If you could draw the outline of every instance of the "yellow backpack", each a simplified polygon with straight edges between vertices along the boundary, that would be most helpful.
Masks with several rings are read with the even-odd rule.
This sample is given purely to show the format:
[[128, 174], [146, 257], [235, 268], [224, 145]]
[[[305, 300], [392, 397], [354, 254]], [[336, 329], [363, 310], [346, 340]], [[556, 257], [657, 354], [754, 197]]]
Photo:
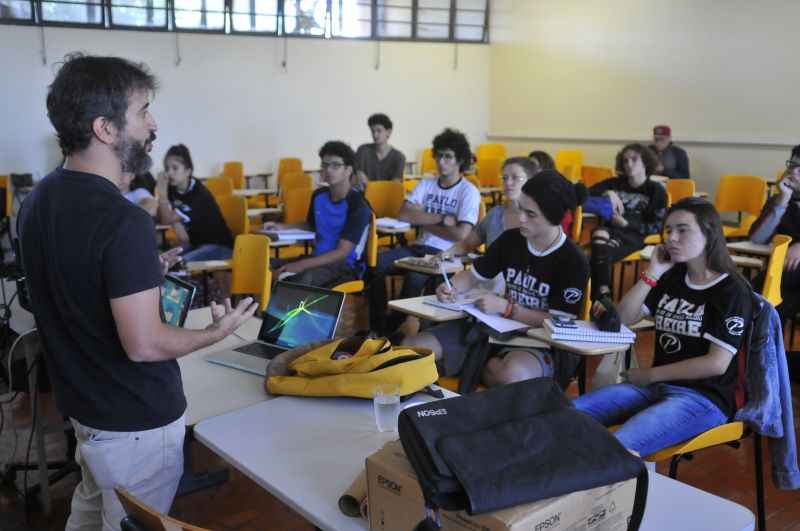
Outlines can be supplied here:
[[[406, 347], [394, 347], [387, 338], [370, 339], [358, 338], [336, 340], [315, 346], [306, 352], [289, 352], [275, 358], [270, 364], [266, 380], [266, 390], [271, 394], [326, 397], [342, 396], [372, 399], [374, 387], [380, 384], [395, 384], [399, 387], [401, 396], [411, 395], [436, 382], [438, 375], [433, 352], [429, 349]], [[352, 356], [333, 359], [343, 353]]]

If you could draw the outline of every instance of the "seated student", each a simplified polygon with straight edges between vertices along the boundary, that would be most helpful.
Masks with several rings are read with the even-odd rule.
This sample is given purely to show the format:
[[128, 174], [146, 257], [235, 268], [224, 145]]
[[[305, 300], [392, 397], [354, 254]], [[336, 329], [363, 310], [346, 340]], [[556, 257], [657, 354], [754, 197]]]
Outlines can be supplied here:
[[656, 155], [659, 161], [655, 170], [655, 174], [662, 175], [675, 179], [679, 178], [686, 179], [690, 178], [689, 163], [688, 157], [686, 151], [672, 142], [671, 135], [671, 128], [667, 125], [656, 125], [653, 130], [653, 143], [649, 147]]
[[183, 260], [187, 262], [195, 261], [229, 259], [232, 255], [233, 237], [214, 198], [202, 182], [192, 176], [193, 164], [189, 150], [185, 145], [179, 144], [170, 147], [164, 158], [164, 174], [159, 176], [158, 185], [159, 206], [158, 211], [160, 223], [173, 225], [179, 241], [184, 250]]
[[323, 287], [330, 287], [343, 282], [361, 278], [365, 269], [363, 256], [368, 236], [371, 217], [371, 208], [361, 192], [353, 189], [351, 185], [355, 155], [349, 145], [339, 141], [331, 141], [324, 144], [319, 152], [321, 172], [321, 179], [329, 186], [317, 188], [312, 195], [306, 223], [291, 225], [269, 222], [264, 225], [266, 230], [278, 230], [291, 227], [314, 231], [316, 234], [313, 255], [289, 261], [276, 259], [273, 263], [276, 277], [289, 276], [288, 281]]
[[130, 202], [139, 206], [144, 210], [152, 217], [157, 214], [158, 204], [156, 200], [150, 192], [144, 188], [140, 188], [132, 189], [132, 183], [135, 179], [134, 175], [130, 173], [122, 173], [121, 178], [117, 185], [118, 188], [124, 197]]
[[[565, 235], [560, 224], [565, 212], [576, 207], [576, 198], [573, 185], [555, 170], [544, 170], [525, 182], [518, 200], [518, 228], [506, 230], [489, 247], [486, 254], [475, 261], [472, 268], [458, 273], [452, 279], [452, 290], [443, 282], [436, 291], [439, 300], [448, 301], [499, 274], [503, 275], [507, 296], [486, 295], [474, 304], [485, 313], [501, 315], [534, 326], [540, 326], [544, 319], [553, 314], [575, 317], [579, 312], [589, 274], [587, 259], [580, 248]], [[548, 351], [515, 347], [501, 350], [487, 362], [481, 378], [486, 385], [499, 385], [536, 377], [553, 375], [553, 361]], [[415, 336], [403, 338], [402, 344], [429, 348], [433, 350], [445, 375], [458, 374], [462, 368], [466, 346], [465, 338], [472, 323], [465, 319], [434, 326]]]
[[480, 193], [474, 185], [462, 177], [461, 172], [469, 165], [471, 156], [470, 146], [464, 134], [452, 129], [446, 129], [433, 139], [433, 150], [440, 176], [436, 179], [422, 179], [408, 197], [398, 216], [400, 220], [408, 222], [422, 230], [419, 238], [412, 245], [394, 248], [379, 254], [374, 277], [370, 285], [370, 307], [371, 329], [381, 334], [392, 333], [403, 318], [402, 314], [393, 316], [388, 323], [384, 321], [387, 303], [385, 287], [385, 275], [406, 273], [400, 298], [417, 297], [430, 277], [422, 273], [407, 272], [394, 266], [394, 260], [410, 256], [423, 256], [427, 254], [436, 254], [466, 237], [477, 222], [480, 203]]
[[393, 123], [386, 114], [378, 113], [370, 116], [367, 121], [374, 143], [360, 145], [356, 152], [356, 187], [362, 191], [366, 189], [367, 181], [394, 180], [402, 180], [406, 159], [403, 153], [391, 146], [388, 142], [393, 130]]
[[606, 221], [601, 219], [601, 227], [593, 231], [591, 244], [592, 300], [611, 293], [611, 275], [613, 263], [644, 247], [644, 236], [660, 232], [665, 213], [667, 200], [665, 188], [657, 182], [651, 181], [649, 176], [655, 171], [657, 161], [651, 150], [639, 144], [631, 144], [624, 147], [616, 156], [616, 169], [618, 176], [596, 184], [589, 189], [589, 194], [593, 196], [606, 196], [611, 203], [613, 211], [612, 217]]
[[545, 170], [555, 170], [555, 163], [553, 159], [549, 154], [544, 151], [539, 150], [535, 150], [530, 152], [528, 156], [538, 167], [538, 171]]
[[[800, 144], [792, 149], [790, 159], [786, 161], [786, 169], [778, 184], [780, 193], [773, 195], [765, 205], [760, 215], [750, 228], [749, 238], [756, 243], [769, 243], [775, 234], [784, 234], [792, 237], [792, 242], [788, 248], [781, 280], [781, 291], [782, 303], [777, 307], [782, 323], [794, 318], [800, 308], [800, 244]], [[795, 381], [800, 381], [800, 352], [787, 352], [790, 376]], [[763, 283], [763, 273], [760, 279], [755, 284]]]
[[618, 305], [620, 316], [624, 324], [632, 324], [649, 315], [654, 317], [656, 329], [654, 362], [652, 368], [633, 368], [624, 373], [627, 382], [602, 388], [579, 397], [574, 402], [575, 407], [607, 426], [623, 424], [614, 435], [628, 448], [644, 456], [678, 443], [726, 422], [734, 416], [738, 367], [737, 354], [752, 316], [752, 289], [738, 273], [727, 251], [719, 215], [709, 202], [696, 198], [686, 198], [671, 206], [666, 222], [668, 237], [665, 245], [657, 247], [647, 269]]

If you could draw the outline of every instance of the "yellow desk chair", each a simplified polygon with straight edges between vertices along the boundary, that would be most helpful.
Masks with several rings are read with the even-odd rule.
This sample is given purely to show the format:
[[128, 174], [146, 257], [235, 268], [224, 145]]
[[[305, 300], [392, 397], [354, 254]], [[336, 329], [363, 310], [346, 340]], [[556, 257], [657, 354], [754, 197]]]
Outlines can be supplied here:
[[270, 269], [270, 240], [266, 235], [250, 234], [242, 234], [235, 237], [232, 261], [231, 295], [254, 295], [259, 302], [259, 310], [263, 312], [266, 308], [269, 301], [272, 277]]
[[505, 145], [496, 143], [484, 143], [477, 146], [475, 154], [477, 162], [487, 159], [499, 159], [501, 162], [508, 158], [507, 151]]
[[581, 179], [587, 188], [589, 188], [600, 182], [614, 177], [614, 173], [613, 168], [601, 166], [591, 166], [581, 165]]
[[[283, 199], [283, 223], [288, 224], [299, 224], [305, 222], [310, 208], [311, 198], [313, 191], [309, 188], [291, 188], [283, 191], [282, 195]], [[308, 254], [308, 241], [284, 247], [273, 247], [270, 251], [275, 258], [294, 258]]]
[[13, 194], [11, 184], [11, 180], [10, 175], [0, 175], [0, 188], [4, 189], [3, 193], [4, 197], [5, 217], [11, 217], [13, 212]]
[[[758, 529], [763, 531], [765, 527], [765, 514], [763, 486], [763, 467], [761, 445], [761, 436], [756, 433], [750, 433], [742, 422], [735, 421], [724, 424], [706, 431], [688, 440], [657, 452], [643, 459], [654, 462], [670, 459], [669, 477], [676, 479], [678, 466], [683, 459], [691, 459], [692, 452], [723, 444], [738, 447], [740, 439], [748, 435], [753, 435], [754, 441]], [[762, 296], [774, 306], [781, 303], [780, 286], [784, 261], [791, 238], [785, 235], [775, 235], [772, 241], [772, 249], [768, 262], [765, 280], [762, 290]]]
[[[394, 181], [368, 181], [365, 192], [365, 196], [377, 218], [388, 217], [397, 218], [405, 200], [405, 188], [407, 182], [416, 187], [417, 180], [404, 180], [402, 182]], [[380, 247], [391, 247], [395, 238], [388, 236], [379, 237], [377, 245]]]
[[248, 234], [250, 231], [250, 221], [247, 215], [247, 203], [246, 198], [231, 195], [216, 198], [218, 204], [222, 215], [229, 229], [234, 237], [241, 234]]
[[693, 197], [696, 191], [696, 184], [694, 180], [690, 179], [671, 179], [666, 182], [666, 190], [672, 202], [676, 202], [688, 197]]
[[231, 196], [233, 193], [234, 187], [231, 179], [223, 176], [218, 177], [213, 177], [205, 180], [204, 184], [209, 191], [215, 198], [227, 196]]
[[737, 212], [741, 218], [736, 226], [723, 225], [723, 231], [726, 238], [740, 238], [747, 237], [750, 227], [757, 218], [766, 202], [767, 194], [767, 187], [766, 182], [762, 177], [750, 175], [724, 175], [721, 179], [715, 195], [715, 207], [718, 212]]
[[[293, 173], [303, 173], [303, 168], [301, 159], [292, 157], [287, 157], [279, 159], [276, 174], [276, 184], [280, 189], [282, 179], [286, 174]], [[270, 196], [268, 199], [268, 206], [278, 206], [280, 203], [280, 197], [274, 196]]]
[[567, 166], [573, 166], [572, 170], [570, 171], [570, 175], [575, 175], [578, 179], [582, 174], [582, 169], [584, 157], [582, 150], [575, 149], [569, 150], [564, 149], [560, 150], [557, 150], [554, 162], [556, 170], [566, 177], [569, 178], [567, 174]]
[[421, 151], [419, 166], [419, 174], [422, 175], [430, 174], [434, 175], [438, 175], [438, 167], [435, 160], [433, 156], [432, 148], [426, 148]]
[[120, 527], [122, 531], [211, 531], [206, 528], [194, 526], [160, 513], [121, 487], [115, 487], [115, 491], [127, 516], [120, 523]]
[[228, 161], [223, 164], [223, 169], [222, 176], [231, 180], [234, 189], [241, 189], [245, 188], [245, 177], [243, 167], [243, 163], [240, 161]]
[[[366, 257], [366, 264], [368, 268], [373, 269], [377, 266], [378, 243], [376, 219], [374, 211], [371, 216], [371, 220], [369, 226], [369, 232], [365, 251]], [[341, 283], [331, 288], [333, 290], [348, 294], [353, 294], [362, 293], [365, 288], [365, 282], [362, 280], [353, 280]]]
[[572, 224], [570, 228], [570, 237], [574, 243], [580, 246], [583, 224], [583, 213], [582, 206], [578, 206], [573, 212], [573, 217]]

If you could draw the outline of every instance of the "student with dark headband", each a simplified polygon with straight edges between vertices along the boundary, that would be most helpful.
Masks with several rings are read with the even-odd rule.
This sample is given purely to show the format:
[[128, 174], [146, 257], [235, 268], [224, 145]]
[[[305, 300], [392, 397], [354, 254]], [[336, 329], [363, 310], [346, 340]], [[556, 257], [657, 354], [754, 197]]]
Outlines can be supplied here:
[[[452, 289], [442, 282], [437, 289], [437, 296], [442, 302], [453, 301], [459, 293], [464, 293], [499, 274], [505, 282], [505, 297], [493, 294], [484, 296], [475, 303], [480, 310], [520, 321], [533, 327], [540, 326], [545, 318], [554, 315], [576, 317], [580, 309], [589, 275], [587, 260], [581, 249], [565, 235], [560, 224], [566, 211], [576, 208], [576, 198], [573, 185], [555, 170], [544, 170], [526, 181], [518, 200], [518, 228], [506, 230], [489, 247], [485, 255], [477, 259], [470, 270], [460, 272], [452, 278]], [[481, 377], [486, 385], [499, 385], [536, 377], [553, 375], [553, 360], [549, 351], [531, 348], [509, 348], [500, 350], [487, 363]], [[429, 348], [435, 353], [442, 375], [454, 375], [460, 372], [464, 362], [468, 329], [475, 324], [465, 319], [434, 326], [416, 335], [403, 338], [401, 344]]]
[[654, 362], [651, 368], [632, 368], [622, 375], [628, 382], [602, 388], [579, 397], [574, 402], [575, 407], [607, 426], [622, 424], [614, 434], [626, 447], [646, 456], [729, 421], [735, 413], [735, 392], [737, 380], [737, 357], [752, 316], [752, 291], [748, 283], [737, 271], [727, 250], [719, 215], [709, 202], [696, 198], [686, 198], [673, 205], [666, 219], [667, 237], [665, 244], [657, 246], [647, 269], [635, 285], [625, 294], [618, 308], [623, 323], [630, 325], [650, 315], [654, 320], [656, 329]]

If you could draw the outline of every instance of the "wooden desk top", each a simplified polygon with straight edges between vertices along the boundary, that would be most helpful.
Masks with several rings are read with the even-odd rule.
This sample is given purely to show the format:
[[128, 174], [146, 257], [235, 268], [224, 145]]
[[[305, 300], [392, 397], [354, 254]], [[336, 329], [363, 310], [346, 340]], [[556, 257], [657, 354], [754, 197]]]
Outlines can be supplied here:
[[552, 339], [550, 331], [544, 328], [534, 328], [527, 331], [528, 336], [541, 341], [551, 346], [559, 348], [566, 351], [581, 355], [590, 356], [602, 355], [625, 351], [632, 345], [615, 343], [617, 344], [558, 340]]
[[186, 263], [186, 269], [191, 274], [195, 274], [205, 272], [209, 272], [229, 270], [232, 268], [232, 264], [231, 260], [207, 260], [203, 261], [194, 261]]
[[257, 216], [265, 214], [277, 214], [282, 212], [282, 207], [278, 206], [278, 207], [254, 208], [248, 208], [247, 213], [248, 217]]
[[[399, 268], [430, 275], [440, 275], [442, 271], [439, 267], [430, 267], [423, 265], [414, 263], [409, 261], [408, 258], [403, 258], [395, 260], [394, 265]], [[458, 273], [464, 269], [463, 263], [456, 264], [446, 263], [444, 267], [444, 271], [449, 274]]]
[[380, 227], [376, 227], [376, 231], [378, 234], [389, 235], [404, 234], [410, 230], [413, 230], [413, 227], [405, 228], [398, 228]]
[[233, 190], [233, 195], [240, 197], [252, 197], [262, 195], [274, 195], [278, 193], [278, 189], [264, 188], [249, 188], [247, 189], [237, 189]]
[[389, 301], [388, 308], [423, 319], [435, 322], [446, 322], [466, 318], [465, 312], [455, 311], [424, 303], [425, 299], [430, 300], [436, 296], [434, 295], [423, 296]]
[[748, 240], [749, 241], [743, 241], [727, 243], [727, 250], [760, 256], [770, 256], [773, 247], [769, 244], [758, 244]]

